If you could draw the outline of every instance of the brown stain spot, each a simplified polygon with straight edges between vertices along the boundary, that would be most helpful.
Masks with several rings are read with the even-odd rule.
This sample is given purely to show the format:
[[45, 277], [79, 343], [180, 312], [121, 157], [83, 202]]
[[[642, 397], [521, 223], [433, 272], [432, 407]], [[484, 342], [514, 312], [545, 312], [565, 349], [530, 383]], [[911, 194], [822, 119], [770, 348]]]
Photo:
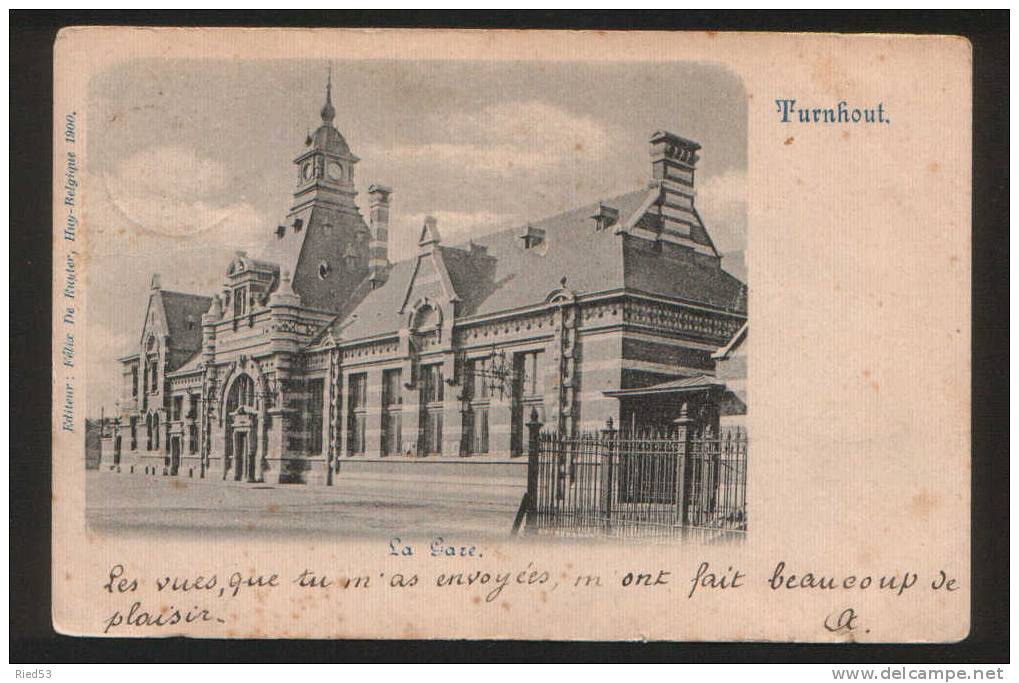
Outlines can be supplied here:
[[271, 504], [266, 507], [267, 512], [271, 513], [275, 513], [279, 512], [279, 506], [275, 504]]
[[925, 488], [911, 498], [911, 511], [914, 516], [925, 518], [940, 505], [939, 499], [937, 495], [930, 492]]
[[71, 581], [72, 577], [72, 576], [69, 572], [65, 572], [64, 577], [65, 581]]
[[[879, 391], [880, 386], [878, 382], [872, 380], [866, 383], [875, 391]], [[869, 379], [871, 376], [871, 372], [867, 369], [862, 370], [862, 375], [865, 380]]]
[[886, 56], [883, 54], [879, 54], [877, 57], [878, 61], [881, 62], [885, 62], [886, 60]]
[[245, 529], [248, 531], [254, 531], [256, 527], [255, 527], [254, 523], [248, 521], [245, 525]]
[[929, 163], [927, 168], [929, 172], [934, 173], [938, 173], [940, 169], [939, 165], [935, 160]]
[[509, 603], [505, 601], [501, 603], [501, 608], [506, 611], [510, 611], [510, 607]]
[[950, 263], [954, 264], [959, 262], [960, 258], [956, 255], [952, 255], [951, 257], [950, 255]]
[[481, 600], [480, 596], [474, 596], [472, 599], [473, 604], [480, 604]]
[[844, 140], [848, 140], [850, 137], [850, 132], [848, 131], [843, 131], [840, 137]]
[[715, 39], [717, 36], [717, 31], [707, 31], [706, 33], [707, 37], [711, 39]]
[[785, 140], [783, 144], [787, 146], [793, 144], [794, 140], [794, 136], [790, 136]]
[[583, 152], [584, 148], [583, 143], [579, 142], [577, 142], [574, 147], [575, 151], [578, 152]]
[[173, 481], [173, 488], [179, 490], [183, 490], [187, 489], [187, 484], [179, 480], [175, 479]]

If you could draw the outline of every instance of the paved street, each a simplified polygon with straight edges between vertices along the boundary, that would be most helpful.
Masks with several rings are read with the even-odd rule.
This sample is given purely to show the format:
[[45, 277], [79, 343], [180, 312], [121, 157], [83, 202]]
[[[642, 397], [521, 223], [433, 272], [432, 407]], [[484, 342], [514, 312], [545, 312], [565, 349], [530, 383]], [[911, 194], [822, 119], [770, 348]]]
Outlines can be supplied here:
[[524, 491], [525, 482], [478, 483], [453, 477], [424, 479], [365, 475], [343, 477], [334, 487], [258, 484], [142, 476], [91, 471], [87, 473], [87, 515], [90, 527], [97, 530], [127, 530], [144, 532], [261, 533], [321, 537], [324, 533], [337, 536], [419, 537], [436, 535], [459, 536], [508, 536]]

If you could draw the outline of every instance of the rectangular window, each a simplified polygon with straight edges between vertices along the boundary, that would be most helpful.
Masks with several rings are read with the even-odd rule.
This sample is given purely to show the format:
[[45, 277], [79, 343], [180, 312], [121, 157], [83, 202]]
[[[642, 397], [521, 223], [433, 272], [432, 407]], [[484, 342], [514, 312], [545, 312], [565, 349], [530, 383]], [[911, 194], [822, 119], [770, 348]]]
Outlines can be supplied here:
[[245, 314], [246, 295], [246, 291], [244, 287], [241, 287], [234, 290], [234, 299], [233, 303], [234, 313], [234, 317], [239, 317]]
[[469, 360], [466, 368], [465, 389], [466, 399], [463, 416], [464, 431], [461, 449], [462, 455], [474, 455], [489, 453], [489, 409], [493, 380], [489, 373], [492, 366], [491, 357]]
[[138, 370], [137, 366], [133, 366], [131, 370], [131, 394], [132, 398], [136, 398], [138, 394]]
[[382, 436], [381, 451], [383, 456], [400, 454], [402, 450], [402, 406], [401, 369], [392, 369], [383, 371], [382, 404]]
[[365, 451], [366, 406], [367, 380], [366, 374], [363, 373], [349, 376], [348, 383], [348, 455], [363, 455]]
[[173, 399], [172, 406], [171, 421], [181, 420], [183, 413], [183, 396], [175, 396]]
[[324, 379], [313, 379], [308, 381], [307, 421], [308, 437], [308, 452], [312, 455], [318, 455], [322, 453], [323, 437], [323, 411]]
[[518, 456], [523, 454], [527, 445], [527, 430], [526, 423], [533, 407], [542, 410], [543, 392], [542, 369], [543, 351], [516, 353], [514, 359], [514, 373], [511, 436], [511, 455]]
[[132, 416], [130, 419], [130, 447], [132, 451], [137, 450], [137, 417]]
[[522, 397], [538, 397], [544, 392], [540, 375], [543, 352], [536, 351], [516, 354], [515, 361], [516, 379], [518, 383], [518, 394]]
[[191, 454], [197, 453], [198, 447], [197, 428], [193, 425], [189, 427], [189, 450]]
[[419, 448], [419, 454], [424, 456], [441, 454], [442, 446], [443, 406], [444, 391], [441, 364], [436, 364], [421, 367], [421, 387], [420, 391], [421, 429]]

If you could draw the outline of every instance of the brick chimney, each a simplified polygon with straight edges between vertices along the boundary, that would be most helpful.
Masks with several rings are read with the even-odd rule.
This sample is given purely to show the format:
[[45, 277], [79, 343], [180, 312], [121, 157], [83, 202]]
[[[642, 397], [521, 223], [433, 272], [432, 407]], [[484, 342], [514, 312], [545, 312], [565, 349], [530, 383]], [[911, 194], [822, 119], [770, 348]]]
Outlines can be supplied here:
[[703, 227], [694, 209], [695, 190], [694, 183], [695, 168], [699, 157], [697, 153], [701, 148], [698, 143], [666, 131], [658, 131], [650, 137], [651, 183], [661, 187], [660, 213], [663, 236], [668, 234], [710, 244], [705, 233], [702, 237]]
[[384, 283], [389, 264], [388, 255], [389, 205], [389, 198], [392, 191], [389, 187], [372, 184], [368, 191], [370, 200], [369, 209], [370, 238], [369, 247], [369, 269], [373, 286], [378, 286]]
[[698, 143], [666, 131], [658, 131], [650, 137], [650, 151], [652, 167], [652, 181], [659, 181], [663, 180], [678, 183], [692, 189], [694, 185], [694, 172], [696, 164], [699, 159], [697, 152], [701, 148]]

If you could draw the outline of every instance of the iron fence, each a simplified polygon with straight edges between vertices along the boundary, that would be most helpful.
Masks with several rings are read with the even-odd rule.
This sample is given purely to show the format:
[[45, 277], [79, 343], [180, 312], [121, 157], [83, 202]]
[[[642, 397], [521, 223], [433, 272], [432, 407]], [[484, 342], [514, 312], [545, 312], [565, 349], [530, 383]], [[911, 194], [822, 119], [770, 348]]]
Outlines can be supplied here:
[[746, 532], [746, 486], [748, 437], [744, 428], [732, 427], [719, 431], [682, 425], [673, 430], [622, 432], [612, 429], [611, 420], [604, 430], [567, 436], [557, 432], [540, 432], [540, 424], [531, 423], [525, 527], [529, 533], [580, 536], [680, 537], [694, 535], [708, 541]]

